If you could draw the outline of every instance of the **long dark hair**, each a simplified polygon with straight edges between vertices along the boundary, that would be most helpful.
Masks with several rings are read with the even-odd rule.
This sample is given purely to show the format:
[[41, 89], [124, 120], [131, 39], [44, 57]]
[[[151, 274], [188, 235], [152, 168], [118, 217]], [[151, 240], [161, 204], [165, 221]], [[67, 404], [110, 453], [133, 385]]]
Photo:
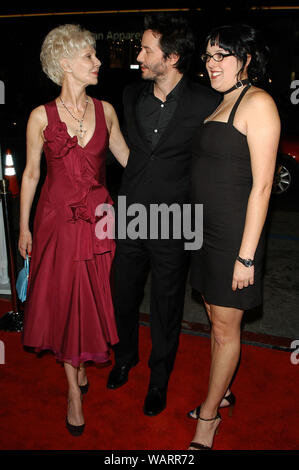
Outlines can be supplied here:
[[269, 54], [269, 49], [259, 31], [252, 27], [244, 24], [236, 24], [234, 25], [227, 25], [215, 28], [210, 32], [206, 38], [206, 47], [209, 41], [212, 46], [217, 45], [230, 53], [232, 53], [241, 61], [242, 65], [239, 75], [241, 75], [246, 63], [248, 53], [252, 56], [247, 70], [250, 81], [259, 80], [265, 75]]
[[193, 32], [187, 21], [183, 17], [159, 13], [161, 14], [149, 15], [146, 16], [144, 22], [144, 30], [151, 30], [159, 36], [160, 47], [164, 55], [164, 59], [168, 57], [172, 54], [177, 54], [179, 58], [175, 65], [179, 72], [184, 73], [188, 71], [195, 48], [195, 42]]

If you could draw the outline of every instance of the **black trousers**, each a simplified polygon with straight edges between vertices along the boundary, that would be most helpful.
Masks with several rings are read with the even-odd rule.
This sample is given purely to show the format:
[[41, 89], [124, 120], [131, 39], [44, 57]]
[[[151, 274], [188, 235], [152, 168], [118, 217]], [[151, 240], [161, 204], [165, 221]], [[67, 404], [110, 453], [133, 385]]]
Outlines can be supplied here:
[[174, 363], [179, 341], [179, 337], [184, 307], [185, 287], [188, 270], [189, 251], [184, 250], [184, 240], [127, 240], [117, 240], [114, 262], [114, 296], [115, 314], [120, 342], [114, 347], [116, 364], [120, 366], [139, 358], [139, 308], [143, 297], [145, 283], [150, 269], [151, 274], [150, 317], [152, 348], [149, 360], [149, 366], [151, 370], [149, 387], [166, 388]]

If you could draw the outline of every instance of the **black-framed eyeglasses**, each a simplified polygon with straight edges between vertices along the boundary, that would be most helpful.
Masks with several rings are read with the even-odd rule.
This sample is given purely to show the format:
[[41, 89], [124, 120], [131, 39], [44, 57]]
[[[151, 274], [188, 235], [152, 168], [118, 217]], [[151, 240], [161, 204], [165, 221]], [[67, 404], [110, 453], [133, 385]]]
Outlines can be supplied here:
[[236, 54], [230, 53], [226, 54], [220, 53], [216, 53], [212, 55], [208, 54], [209, 53], [205, 53], [201, 55], [201, 58], [204, 63], [209, 62], [212, 57], [216, 62], [220, 62], [223, 61], [224, 58], [229, 56], [233, 56]]

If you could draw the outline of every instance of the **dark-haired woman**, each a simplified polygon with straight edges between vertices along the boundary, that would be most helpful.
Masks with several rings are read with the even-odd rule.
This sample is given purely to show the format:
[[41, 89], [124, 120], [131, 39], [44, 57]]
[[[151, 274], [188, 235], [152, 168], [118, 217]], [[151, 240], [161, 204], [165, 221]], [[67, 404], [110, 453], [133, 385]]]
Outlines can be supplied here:
[[204, 402], [190, 412], [189, 416], [198, 420], [196, 432], [189, 448], [199, 450], [212, 448], [214, 436], [221, 420], [218, 409], [234, 403], [235, 398], [229, 388], [240, 356], [240, 326], [244, 311], [259, 305], [262, 300], [262, 263], [264, 251], [264, 227], [271, 190], [280, 131], [280, 121], [274, 101], [266, 91], [251, 85], [253, 78], [263, 75], [265, 69], [267, 48], [262, 45], [258, 33], [248, 25], [221, 27], [213, 30], [206, 39], [206, 53], [201, 56], [206, 65], [212, 88], [224, 94], [222, 102], [204, 123], [194, 142], [193, 154], [192, 185], [193, 202], [203, 204], [204, 211], [203, 244], [201, 249], [192, 253], [191, 270], [191, 286], [202, 294], [211, 324], [211, 365], [208, 392]]

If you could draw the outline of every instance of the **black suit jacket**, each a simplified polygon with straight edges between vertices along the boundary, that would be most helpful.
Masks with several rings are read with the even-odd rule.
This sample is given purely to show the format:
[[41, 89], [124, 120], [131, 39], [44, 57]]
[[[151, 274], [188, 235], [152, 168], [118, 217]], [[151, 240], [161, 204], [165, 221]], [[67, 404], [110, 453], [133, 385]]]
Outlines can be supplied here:
[[160, 138], [156, 147], [152, 150], [147, 140], [141, 124], [137, 118], [137, 103], [140, 95], [147, 84], [143, 80], [129, 85], [125, 88], [123, 96], [124, 116], [124, 133], [130, 152], [128, 163], [125, 169], [119, 194], [127, 196], [127, 205], [137, 202], [145, 204], [154, 203], [185, 203], [189, 201], [190, 185], [190, 171], [192, 138], [205, 118], [212, 113], [221, 100], [220, 95], [212, 90], [184, 77], [176, 109], [168, 126]]

